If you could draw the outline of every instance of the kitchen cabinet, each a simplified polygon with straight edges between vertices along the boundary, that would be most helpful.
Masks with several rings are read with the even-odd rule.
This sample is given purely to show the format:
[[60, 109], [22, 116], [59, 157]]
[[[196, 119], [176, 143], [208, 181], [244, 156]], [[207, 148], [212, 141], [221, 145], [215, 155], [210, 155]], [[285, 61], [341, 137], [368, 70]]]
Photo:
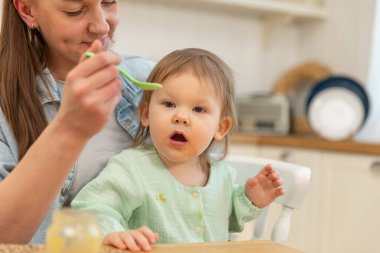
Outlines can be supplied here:
[[324, 184], [320, 185], [326, 188], [323, 191], [323, 200], [325, 204], [325, 208], [322, 213], [324, 230], [322, 241], [324, 242], [322, 252], [369, 253], [379, 252], [379, 237], [380, 219], [378, 218], [380, 213], [380, 156], [346, 154], [326, 152], [322, 156]]
[[[380, 156], [342, 152], [338, 152], [315, 149], [293, 148], [253, 144], [238, 144], [232, 144], [231, 152], [237, 151], [241, 154], [250, 154], [264, 158], [281, 160], [308, 166], [312, 172], [310, 187], [302, 208], [293, 212], [291, 230], [286, 245], [296, 248], [308, 253], [334, 253], [338, 252], [353, 253], [372, 253], [378, 251], [377, 231], [380, 226], [380, 221], [377, 217], [380, 212], [380, 163]], [[270, 216], [269, 225], [273, 224], [281, 208], [272, 205], [270, 211], [276, 213]], [[269, 234], [264, 238], [269, 239]]]
[[315, 252], [321, 252], [321, 247], [320, 243], [322, 232], [320, 212], [321, 207], [323, 204], [322, 196], [320, 194], [320, 186], [322, 182], [322, 178], [321, 171], [318, 169], [321, 167], [320, 152], [293, 148], [279, 148], [267, 146], [261, 146], [258, 155], [264, 158], [280, 160], [287, 162], [294, 163], [306, 166], [311, 169], [311, 181], [309, 189], [303, 204], [299, 210], [295, 210], [292, 217], [292, 223], [287, 244], [292, 245], [298, 249], [312, 253], [311, 249]]

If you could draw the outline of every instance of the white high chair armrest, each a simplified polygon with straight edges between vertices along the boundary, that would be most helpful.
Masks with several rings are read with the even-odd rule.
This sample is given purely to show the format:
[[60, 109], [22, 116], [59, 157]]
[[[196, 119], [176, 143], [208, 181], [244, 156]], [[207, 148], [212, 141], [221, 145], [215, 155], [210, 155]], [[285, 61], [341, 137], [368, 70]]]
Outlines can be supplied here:
[[[274, 201], [282, 205], [282, 210], [276, 223], [272, 230], [271, 240], [282, 243], [286, 241], [290, 230], [292, 210], [300, 208], [301, 205], [306, 195], [310, 183], [311, 173], [310, 169], [307, 167], [295, 164], [284, 162], [277, 160], [258, 158], [250, 156], [234, 155], [228, 155], [225, 160], [237, 171], [236, 183], [242, 185], [250, 178], [254, 176], [267, 164], [271, 164], [274, 169], [279, 172], [279, 176], [283, 181], [282, 187], [285, 191], [285, 195], [279, 197]], [[253, 233], [253, 239], [262, 239], [268, 220], [268, 206], [256, 220], [255, 227]]]

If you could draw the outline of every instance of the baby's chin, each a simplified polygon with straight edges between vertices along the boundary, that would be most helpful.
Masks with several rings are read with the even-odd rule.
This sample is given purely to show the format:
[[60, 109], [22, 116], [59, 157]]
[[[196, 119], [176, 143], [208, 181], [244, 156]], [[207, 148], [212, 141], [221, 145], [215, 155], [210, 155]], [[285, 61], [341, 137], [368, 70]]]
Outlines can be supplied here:
[[169, 162], [173, 164], [178, 164], [188, 162], [192, 160], [194, 161], [198, 161], [200, 159], [198, 154], [199, 153], [186, 150], [177, 149], [167, 152], [161, 152], [161, 154], [158, 150], [158, 154], [162, 160]]

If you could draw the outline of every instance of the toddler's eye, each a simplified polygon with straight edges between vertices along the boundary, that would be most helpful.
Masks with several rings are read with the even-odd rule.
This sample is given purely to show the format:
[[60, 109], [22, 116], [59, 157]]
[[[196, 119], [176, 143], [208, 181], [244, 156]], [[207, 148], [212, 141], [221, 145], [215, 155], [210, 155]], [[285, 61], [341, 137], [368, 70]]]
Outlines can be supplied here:
[[165, 101], [164, 103], [163, 101], [164, 106], [165, 106], [169, 108], [175, 107], [175, 104], [174, 103], [169, 101]]
[[198, 113], [206, 112], [205, 111], [205, 109], [201, 107], [196, 107], [192, 110]]

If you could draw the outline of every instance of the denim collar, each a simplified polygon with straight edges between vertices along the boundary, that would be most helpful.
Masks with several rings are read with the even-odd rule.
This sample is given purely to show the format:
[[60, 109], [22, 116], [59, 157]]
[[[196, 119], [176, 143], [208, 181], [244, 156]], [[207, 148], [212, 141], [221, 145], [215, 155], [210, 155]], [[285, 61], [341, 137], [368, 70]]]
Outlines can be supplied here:
[[37, 77], [36, 81], [37, 83], [37, 90], [38, 96], [42, 104], [45, 104], [51, 102], [60, 101], [62, 100], [63, 88], [63, 81], [58, 81], [54, 79], [48, 68], [45, 68]]

